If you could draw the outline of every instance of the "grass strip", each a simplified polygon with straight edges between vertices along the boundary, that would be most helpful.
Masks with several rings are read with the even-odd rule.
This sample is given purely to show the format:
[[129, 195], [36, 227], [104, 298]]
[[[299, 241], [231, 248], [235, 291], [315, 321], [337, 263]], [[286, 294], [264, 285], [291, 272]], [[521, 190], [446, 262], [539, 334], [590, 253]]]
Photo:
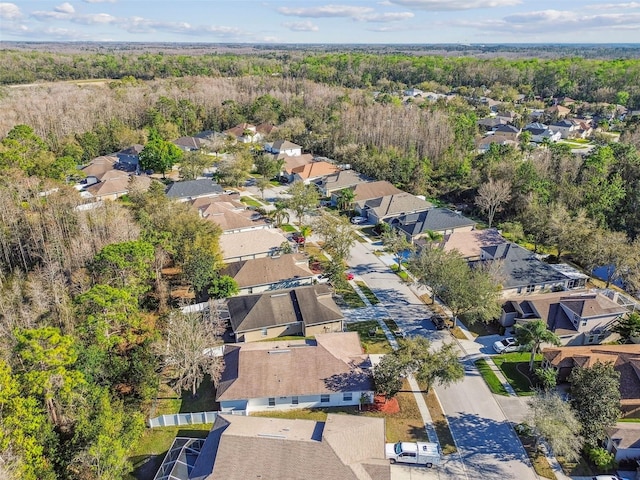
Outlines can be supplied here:
[[475, 364], [486, 383], [491, 391], [496, 394], [500, 395], [509, 396], [506, 390], [501, 382], [492, 370], [486, 360], [480, 359], [475, 362]]

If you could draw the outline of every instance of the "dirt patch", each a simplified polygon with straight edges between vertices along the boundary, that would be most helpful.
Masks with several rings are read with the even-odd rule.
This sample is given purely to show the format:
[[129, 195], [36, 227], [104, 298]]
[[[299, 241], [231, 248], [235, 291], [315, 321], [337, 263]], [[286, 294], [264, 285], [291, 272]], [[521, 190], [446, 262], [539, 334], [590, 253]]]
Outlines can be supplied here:
[[376, 395], [374, 399], [374, 403], [367, 406], [367, 410], [370, 411], [381, 412], [387, 414], [395, 414], [400, 412], [400, 408], [399, 403], [397, 398], [393, 398], [388, 401], [383, 395]]

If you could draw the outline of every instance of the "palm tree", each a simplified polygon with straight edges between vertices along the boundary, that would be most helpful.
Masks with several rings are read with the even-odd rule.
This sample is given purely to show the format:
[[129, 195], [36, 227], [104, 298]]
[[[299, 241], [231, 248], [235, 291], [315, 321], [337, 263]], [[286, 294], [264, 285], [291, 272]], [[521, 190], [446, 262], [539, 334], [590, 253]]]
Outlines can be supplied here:
[[271, 216], [273, 219], [277, 227], [280, 227], [283, 223], [288, 222], [290, 218], [290, 214], [287, 210], [287, 207], [285, 203], [280, 201], [274, 203], [275, 209], [270, 212]]
[[431, 245], [439, 242], [443, 239], [443, 235], [439, 232], [434, 231], [430, 230], [427, 230], [424, 235], [425, 241], [426, 239], [428, 243], [431, 247]]
[[305, 226], [301, 226], [300, 231], [301, 236], [304, 238], [304, 242], [302, 244], [303, 249], [306, 245], [306, 242], [308, 238], [312, 233], [312, 227], [308, 225], [303, 225]]
[[337, 205], [339, 209], [344, 211], [347, 210], [351, 210], [353, 203], [355, 199], [355, 194], [353, 189], [348, 188], [340, 191], [339, 196], [337, 200]]
[[535, 356], [539, 351], [541, 343], [550, 343], [557, 346], [561, 344], [559, 337], [554, 333], [548, 329], [545, 321], [540, 319], [524, 323], [515, 325], [515, 336], [520, 344], [530, 350], [531, 355], [529, 365], [529, 371], [533, 373], [534, 367]]

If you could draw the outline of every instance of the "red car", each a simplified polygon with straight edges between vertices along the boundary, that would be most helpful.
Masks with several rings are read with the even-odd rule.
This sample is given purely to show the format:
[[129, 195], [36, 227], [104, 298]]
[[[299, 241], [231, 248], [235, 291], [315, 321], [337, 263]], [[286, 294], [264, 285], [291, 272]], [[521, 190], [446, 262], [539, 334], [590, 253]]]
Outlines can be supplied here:
[[295, 243], [300, 244], [304, 244], [306, 240], [304, 236], [297, 232], [293, 234], [291, 238]]
[[350, 281], [351, 280], [353, 280], [355, 276], [354, 275], [352, 272], [346, 272], [345, 275], [346, 279]]

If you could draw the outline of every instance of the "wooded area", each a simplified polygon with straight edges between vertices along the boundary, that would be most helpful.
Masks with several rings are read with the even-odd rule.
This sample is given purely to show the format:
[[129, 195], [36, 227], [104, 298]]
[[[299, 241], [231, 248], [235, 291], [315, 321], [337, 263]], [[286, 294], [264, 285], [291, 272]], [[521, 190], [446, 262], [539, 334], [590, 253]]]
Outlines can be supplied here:
[[[0, 89], [0, 333], [0, 470], [2, 478], [46, 479], [119, 478], [128, 471], [127, 448], [140, 434], [163, 368], [176, 368], [176, 384], [194, 390], [204, 373], [217, 373], [219, 365], [188, 364], [177, 354], [167, 358], [167, 332], [176, 327], [191, 333], [192, 319], [176, 316], [162, 269], [174, 265], [198, 294], [217, 286], [221, 261], [218, 240], [221, 231], [184, 204], [170, 202], [158, 181], [146, 193], [133, 191], [123, 200], [91, 209], [77, 208], [83, 201], [67, 181], [81, 175], [76, 166], [137, 143], [158, 145], [205, 130], [221, 131], [244, 122], [277, 124], [277, 138], [290, 140], [313, 152], [441, 204], [466, 205], [470, 212], [497, 224], [513, 239], [552, 249], [556, 257], [570, 254], [585, 267], [616, 264], [616, 273], [630, 285], [640, 287], [640, 123], [635, 119], [611, 122], [621, 134], [621, 143], [602, 140], [588, 156], [575, 155], [567, 145], [544, 145], [535, 150], [494, 144], [484, 155], [476, 151], [478, 107], [470, 98], [484, 86], [522, 115], [528, 103], [515, 104], [515, 94], [522, 93], [539, 107], [543, 97], [562, 94], [587, 101], [616, 102], [636, 107], [640, 101], [640, 60], [504, 60], [400, 55], [271, 53], [266, 56], [129, 54], [60, 54], [1, 51], [0, 84], [102, 77], [115, 80], [92, 84], [56, 83]], [[416, 84], [442, 93], [458, 87], [462, 93], [449, 100], [404, 105], [397, 97], [373, 94], [373, 90], [390, 94]], [[221, 145], [221, 151], [233, 151], [236, 164], [220, 165], [231, 183], [239, 168], [243, 177], [258, 158], [243, 148]], [[185, 156], [184, 178], [195, 178], [206, 165], [199, 158]], [[334, 237], [343, 237], [349, 225], [330, 223], [331, 217], [320, 217]], [[487, 306], [452, 305], [460, 315]], [[497, 313], [492, 309], [471, 312], [484, 319]], [[343, 240], [331, 253], [345, 257]], [[211, 336], [220, 332], [212, 318]], [[177, 370], [193, 371], [184, 379]]]

